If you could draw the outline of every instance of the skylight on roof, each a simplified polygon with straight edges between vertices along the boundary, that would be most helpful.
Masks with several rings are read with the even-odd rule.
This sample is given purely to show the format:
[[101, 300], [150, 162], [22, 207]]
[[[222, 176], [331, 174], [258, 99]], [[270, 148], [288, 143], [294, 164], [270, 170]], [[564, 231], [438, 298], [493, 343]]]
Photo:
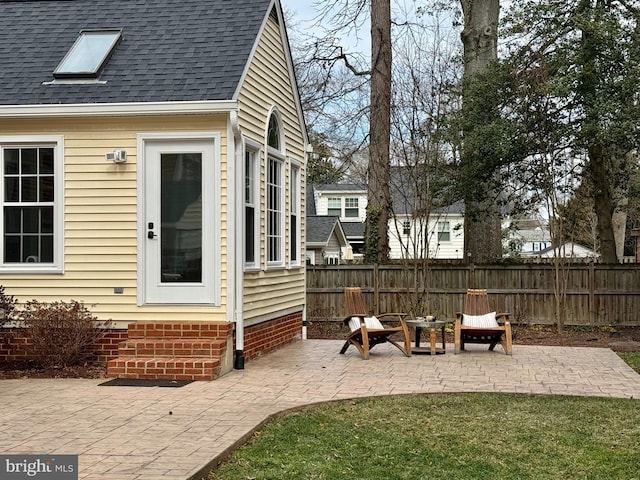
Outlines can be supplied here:
[[76, 40], [74, 44], [54, 71], [54, 77], [95, 77], [100, 71], [102, 67], [120, 38], [121, 34], [120, 30], [85, 30], [80, 32], [80, 36]]

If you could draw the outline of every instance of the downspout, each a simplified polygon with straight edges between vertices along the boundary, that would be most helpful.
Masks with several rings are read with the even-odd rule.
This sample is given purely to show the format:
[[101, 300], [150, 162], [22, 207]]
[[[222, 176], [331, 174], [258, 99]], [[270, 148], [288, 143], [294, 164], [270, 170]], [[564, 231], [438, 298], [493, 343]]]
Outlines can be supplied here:
[[230, 111], [230, 122], [234, 139], [234, 158], [229, 167], [229, 171], [232, 177], [233, 199], [231, 203], [233, 207], [233, 213], [230, 217], [228, 227], [233, 235], [231, 239], [232, 245], [227, 246], [234, 248], [232, 268], [234, 272], [230, 294], [232, 301], [233, 314], [236, 335], [235, 344], [234, 368], [238, 370], [244, 369], [244, 335], [243, 302], [244, 257], [243, 252], [243, 233], [242, 210], [244, 186], [242, 173], [244, 169], [243, 156], [243, 145], [242, 134], [239, 124], [238, 111]]
[[[299, 261], [304, 262], [305, 266], [304, 273], [304, 289], [305, 300], [303, 305], [302, 320], [302, 340], [307, 340], [308, 336], [308, 332], [307, 309], [307, 296], [306, 292], [307, 284], [306, 253], [306, 237], [304, 240], [305, 250], [300, 252], [301, 257]], [[306, 168], [309, 163], [309, 159], [312, 154], [313, 156], [313, 145], [305, 142], [304, 150], [306, 155], [304, 166], [305, 164], [305, 176], [306, 174]], [[306, 196], [306, 179], [305, 181], [305, 198]], [[306, 209], [305, 211], [305, 217], [307, 214]], [[304, 203], [306, 206], [306, 199]], [[306, 229], [306, 223], [305, 226]]]

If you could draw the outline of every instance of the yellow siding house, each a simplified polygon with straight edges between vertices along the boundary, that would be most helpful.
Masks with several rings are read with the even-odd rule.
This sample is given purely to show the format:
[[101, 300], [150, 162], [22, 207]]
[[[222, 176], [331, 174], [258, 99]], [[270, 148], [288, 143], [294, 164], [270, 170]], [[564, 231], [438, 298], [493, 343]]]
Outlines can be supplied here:
[[112, 377], [210, 379], [300, 336], [305, 299], [304, 220], [306, 134], [279, 0], [130, 0], [2, 1], [0, 7], [0, 194], [1, 201], [0, 284], [20, 301], [82, 300], [101, 319], [112, 319], [112, 332], [99, 348]]

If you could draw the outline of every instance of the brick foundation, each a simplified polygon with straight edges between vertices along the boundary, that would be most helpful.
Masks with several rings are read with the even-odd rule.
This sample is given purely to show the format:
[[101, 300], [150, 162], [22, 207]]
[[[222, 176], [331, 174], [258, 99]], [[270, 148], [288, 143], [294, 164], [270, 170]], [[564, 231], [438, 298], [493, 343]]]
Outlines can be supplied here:
[[297, 339], [301, 338], [302, 326], [302, 312], [300, 312], [245, 328], [244, 351], [244, 356], [247, 361], [253, 359], [277, 349]]
[[[93, 351], [95, 360], [104, 363], [120, 358], [118, 363], [112, 363], [112, 376], [126, 375], [136, 378], [150, 378], [155, 373], [180, 375], [180, 378], [205, 379], [228, 372], [232, 367], [232, 353], [235, 349], [234, 325], [224, 322], [204, 322], [200, 323], [172, 322], [141, 322], [129, 324], [129, 329], [110, 329], [95, 345]], [[301, 337], [302, 325], [302, 311], [245, 328], [244, 357], [248, 361], [273, 351]], [[30, 359], [28, 340], [21, 334], [21, 329], [2, 329], [0, 333], [0, 361], [14, 361]], [[121, 371], [124, 365], [121, 361], [123, 357], [137, 360], [132, 362], [133, 370], [127, 372]], [[191, 359], [176, 366], [174, 358]], [[220, 358], [220, 362], [214, 366], [210, 358]], [[213, 339], [224, 340], [224, 345], [209, 341]]]
[[[11, 329], [0, 329], [0, 361], [22, 361], [31, 359], [30, 347], [28, 340], [24, 337], [22, 328], [13, 328]], [[117, 356], [118, 344], [127, 339], [127, 329], [116, 329], [114, 330], [109, 330], [108, 333], [96, 342], [91, 356], [99, 362], [104, 363]]]

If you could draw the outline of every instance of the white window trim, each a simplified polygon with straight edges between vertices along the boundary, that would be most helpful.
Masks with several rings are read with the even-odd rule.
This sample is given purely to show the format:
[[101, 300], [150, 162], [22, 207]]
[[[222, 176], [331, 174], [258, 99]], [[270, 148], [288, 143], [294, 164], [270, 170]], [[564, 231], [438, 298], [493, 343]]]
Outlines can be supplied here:
[[[254, 263], [247, 263], [245, 253], [247, 232], [245, 231], [246, 221], [243, 221], [243, 236], [242, 240], [243, 244], [242, 253], [244, 260], [244, 267], [245, 271], [256, 271], [260, 269], [260, 245], [261, 241], [260, 232], [260, 226], [262, 217], [261, 208], [261, 197], [260, 193], [261, 179], [260, 175], [261, 169], [262, 147], [258, 142], [245, 138], [243, 149], [243, 159], [246, 158], [247, 151], [251, 151], [255, 153], [255, 157], [253, 167], [253, 176], [254, 216]], [[246, 213], [246, 203], [243, 203], [243, 220]], [[245, 165], [243, 161], [243, 178], [246, 178]]]
[[[265, 256], [265, 269], [281, 269], [286, 267], [286, 247], [287, 243], [286, 234], [288, 222], [288, 214], [286, 200], [287, 195], [286, 168], [286, 141], [283, 118], [277, 106], [273, 106], [268, 113], [266, 120], [266, 125], [264, 141], [266, 154], [265, 159], [265, 173], [264, 177], [265, 199], [265, 229], [264, 234]], [[269, 194], [268, 187], [269, 163], [272, 159], [280, 162], [281, 174], [280, 203], [281, 213], [279, 233], [278, 234], [280, 238], [279, 253], [280, 260], [276, 261], [269, 260], [269, 244], [268, 240], [269, 236], [268, 201]], [[268, 139], [268, 125], [273, 115], [277, 119], [279, 138], [279, 149], [269, 146]]]
[[[0, 147], [14, 147], [51, 146], [54, 150], [54, 263], [45, 263], [4, 264], [4, 227], [2, 227], [0, 238], [0, 272], [4, 274], [14, 273], [19, 274], [23, 273], [34, 274], [59, 274], [64, 273], [64, 244], [65, 240], [64, 223], [64, 136], [19, 135], [21, 136], [0, 136]], [[0, 183], [0, 207], [4, 207], [4, 165], [0, 165], [0, 175], [2, 179]]]
[[[302, 244], [301, 231], [301, 225], [302, 221], [301, 216], [301, 188], [302, 184], [301, 179], [302, 165], [298, 160], [291, 159], [289, 165], [289, 194], [289, 202], [288, 217], [289, 229], [291, 229], [291, 217], [294, 213], [297, 219], [296, 226], [296, 237], [297, 241], [296, 252], [296, 259], [292, 261], [291, 254], [293, 250], [292, 245], [289, 245], [289, 259], [290, 267], [294, 267], [296, 268], [302, 266], [301, 259]], [[294, 170], [297, 174], [295, 180], [295, 190], [296, 198], [291, 198], [293, 175]], [[291, 231], [289, 237], [289, 243], [291, 240]]]

